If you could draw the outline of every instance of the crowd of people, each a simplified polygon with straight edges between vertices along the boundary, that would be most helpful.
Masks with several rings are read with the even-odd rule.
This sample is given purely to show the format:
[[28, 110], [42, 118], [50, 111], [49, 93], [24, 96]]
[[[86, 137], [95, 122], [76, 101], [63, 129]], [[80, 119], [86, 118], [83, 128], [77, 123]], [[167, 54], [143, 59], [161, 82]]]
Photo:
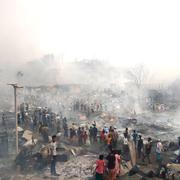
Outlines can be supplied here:
[[[158, 177], [165, 178], [167, 173], [166, 166], [163, 162], [163, 151], [165, 150], [162, 143], [160, 139], [155, 143], [154, 141], [154, 144], [152, 140], [150, 137], [146, 139], [142, 139], [142, 135], [138, 134], [136, 130], [135, 130], [131, 133], [130, 134], [128, 128], [126, 128], [123, 134], [123, 138], [122, 151], [120, 150], [116, 150], [116, 146], [111, 146], [111, 148], [109, 148], [109, 152], [108, 157], [107, 155], [105, 159], [103, 154], [100, 155], [99, 158], [96, 163], [96, 180], [103, 180], [106, 175], [106, 179], [116, 180], [117, 177], [121, 175], [121, 165], [122, 159], [124, 159], [125, 154], [129, 151], [130, 147], [129, 148], [130, 142], [133, 142], [135, 148], [135, 152], [137, 155], [137, 161], [141, 163], [151, 164], [153, 159], [153, 155], [156, 159], [156, 164], [158, 168], [157, 174], [156, 174]], [[172, 162], [175, 163], [180, 163], [178, 159], [180, 156], [180, 149], [179, 150], [179, 154], [177, 158]], [[180, 148], [180, 137], [178, 142], [179, 148]], [[112, 127], [108, 128], [111, 129]]]
[[79, 112], [83, 113], [88, 117], [92, 114], [101, 112], [106, 111], [107, 111], [107, 107], [106, 105], [101, 103], [97, 101], [98, 102], [94, 101], [90, 102], [90, 101], [83, 99], [76, 99], [78, 100], [74, 100], [74, 101], [71, 106], [73, 106], [69, 109], [72, 109], [73, 112]]
[[[34, 110], [28, 111], [28, 106], [27, 109], [22, 109], [18, 114], [18, 124], [26, 129], [30, 129], [34, 132], [39, 131], [43, 138], [44, 142], [49, 143], [49, 136], [53, 132], [54, 133], [62, 132], [64, 139], [70, 141], [74, 145], [82, 146], [87, 145], [92, 145], [101, 144], [105, 154], [100, 154], [99, 158], [96, 162], [95, 176], [97, 180], [104, 179], [105, 174], [109, 179], [114, 180], [121, 175], [121, 165], [122, 159], [127, 159], [125, 158], [128, 154], [130, 157], [130, 144], [133, 144], [135, 155], [137, 155], [137, 160], [143, 162], [147, 161], [148, 165], [152, 163], [152, 155], [155, 155], [158, 167], [162, 167], [163, 163], [163, 157], [162, 153], [164, 149], [163, 145], [160, 138], [155, 145], [152, 140], [150, 136], [145, 140], [140, 133], [139, 134], [136, 130], [130, 131], [127, 127], [122, 135], [114, 126], [106, 127], [108, 126], [101, 127], [97, 127], [95, 120], [90, 127], [87, 125], [78, 125], [74, 123], [70, 124], [66, 118], [61, 113], [57, 115], [53, 113], [47, 108], [37, 108]], [[75, 101], [73, 111], [88, 111], [88, 109], [93, 113], [102, 110], [102, 104], [96, 104], [89, 107], [82, 103]], [[52, 158], [51, 165], [51, 174], [57, 176], [56, 169], [56, 157], [57, 153], [56, 150], [57, 146], [56, 141], [56, 135], [52, 136], [52, 141], [50, 145]], [[6, 117], [3, 113], [2, 120], [2, 124], [6, 124]], [[180, 138], [179, 140], [179, 158], [180, 156]], [[177, 159], [176, 162], [180, 163]]]
[[99, 159], [96, 162], [96, 175], [95, 173], [96, 180], [103, 180], [104, 176], [105, 171], [106, 173], [106, 167], [108, 171], [107, 179], [115, 180], [118, 175], [119, 177], [121, 170], [121, 166], [120, 166], [122, 158], [121, 160], [121, 152], [116, 150], [113, 151], [112, 150], [104, 160], [104, 156], [103, 154], [99, 155]]
[[90, 127], [86, 126], [83, 126], [77, 127], [73, 122], [72, 127], [68, 128], [67, 122], [66, 118], [64, 118], [63, 123], [64, 137], [67, 138], [73, 143], [80, 145], [86, 145], [88, 141], [88, 144], [100, 143], [106, 146], [111, 152], [112, 148], [114, 148], [116, 147], [118, 139], [118, 134], [117, 129], [110, 126], [110, 128], [104, 126], [104, 128], [97, 128], [96, 122], [94, 121]]
[[140, 162], [150, 164], [152, 163], [152, 156], [156, 156], [156, 161], [159, 168], [163, 167], [163, 157], [162, 153], [164, 149], [161, 140], [159, 139], [156, 144], [152, 140], [150, 137], [146, 139], [141, 136], [136, 130], [130, 131], [127, 127], [123, 134], [123, 138], [120, 138], [121, 136], [115, 127], [110, 126], [110, 127], [97, 128], [95, 121], [89, 128], [87, 126], [81, 127], [77, 127], [73, 124], [71, 128], [68, 128], [67, 121], [65, 117], [63, 121], [64, 132], [64, 136], [72, 142], [77, 142], [77, 145], [81, 146], [87, 144], [87, 141], [89, 141], [89, 145], [100, 143], [103, 147], [103, 151], [109, 153], [106, 157], [105, 154], [101, 154], [98, 159], [96, 163], [97, 164], [96, 169], [96, 180], [101, 179], [106, 175], [109, 179], [115, 180], [117, 176], [121, 176], [121, 162], [128, 153], [130, 157], [130, 146], [129, 148], [130, 143], [133, 143], [135, 152], [137, 155], [137, 160]]
[[[151, 164], [151, 156], [152, 142], [151, 138], [148, 138], [148, 140], [145, 144], [143, 141], [142, 136], [138, 134], [135, 130], [130, 134], [130, 133], [127, 127], [123, 134], [123, 141], [120, 147], [119, 145], [119, 134], [116, 128], [111, 126], [109, 127], [104, 126], [102, 129], [97, 127], [95, 121], [88, 129], [87, 125], [86, 127], [77, 127], [73, 124], [72, 123], [72, 127], [68, 128], [67, 118], [66, 120], [65, 116], [62, 121], [63, 125], [64, 137], [68, 140], [69, 140], [73, 143], [77, 142], [77, 145], [82, 146], [82, 145], [86, 145], [88, 140], [90, 145], [97, 144], [95, 143], [100, 143], [109, 154], [108, 154], [105, 159], [103, 154], [99, 155], [99, 160], [97, 161], [96, 174], [96, 179], [102, 179], [102, 178], [105, 172], [109, 178], [113, 180], [114, 179], [121, 174], [121, 161], [123, 156], [127, 153], [129, 153], [129, 141], [132, 141], [134, 144], [138, 155], [138, 159], [142, 160], [143, 163], [147, 158], [149, 164], [150, 162]], [[157, 148], [157, 157], [162, 155], [160, 151], [159, 151], [162, 144], [158, 141]], [[157, 159], [160, 164], [161, 160], [162, 159], [158, 158]], [[117, 149], [122, 146], [122, 151]], [[54, 159], [53, 161], [53, 167], [54, 165]]]
[[75, 100], [73, 104], [73, 110], [75, 111], [86, 112], [86, 113], [90, 112], [94, 113], [95, 112], [99, 112], [103, 111], [103, 107], [104, 108], [102, 104], [100, 103], [90, 103], [90, 104], [87, 102], [82, 101], [84, 100]]
[[18, 119], [18, 122], [19, 126], [26, 128], [26, 129], [29, 128], [32, 130], [36, 130], [36, 128], [40, 125], [49, 126], [47, 127], [52, 128], [53, 125], [56, 126], [56, 116], [51, 110], [46, 107], [42, 108], [40, 107], [30, 111], [28, 109], [26, 110], [22, 109], [17, 115]]

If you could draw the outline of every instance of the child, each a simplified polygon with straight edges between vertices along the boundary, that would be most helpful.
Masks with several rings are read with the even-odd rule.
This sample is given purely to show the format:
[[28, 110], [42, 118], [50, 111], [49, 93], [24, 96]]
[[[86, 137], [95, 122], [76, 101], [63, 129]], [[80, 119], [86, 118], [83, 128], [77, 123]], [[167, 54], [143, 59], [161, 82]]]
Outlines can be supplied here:
[[103, 155], [100, 155], [98, 160], [96, 162], [96, 180], [103, 180], [103, 176], [105, 171], [105, 163], [104, 159], [103, 161], [104, 157]]

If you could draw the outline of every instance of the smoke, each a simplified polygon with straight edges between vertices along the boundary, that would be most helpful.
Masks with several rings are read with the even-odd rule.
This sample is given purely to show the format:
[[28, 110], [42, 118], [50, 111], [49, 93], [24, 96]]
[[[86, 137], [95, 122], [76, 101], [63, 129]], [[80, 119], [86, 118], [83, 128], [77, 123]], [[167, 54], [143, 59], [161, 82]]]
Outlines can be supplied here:
[[[51, 54], [49, 54], [38, 59], [25, 63], [25, 64], [6, 66], [1, 70], [2, 86], [2, 94], [1, 109], [5, 109], [8, 107], [12, 107], [13, 101], [13, 91], [11, 87], [7, 87], [7, 83], [12, 82], [16, 82], [22, 86], [24, 86], [24, 90], [19, 90], [19, 101], [22, 102], [26, 100], [23, 97], [30, 95], [37, 95], [37, 92], [30, 92], [26, 90], [26, 87], [48, 87], [48, 86], [52, 87], [56, 85], [81, 85], [85, 87], [80, 89], [81, 97], [86, 99], [88, 94], [90, 94], [91, 101], [98, 99], [102, 102], [113, 108], [110, 110], [120, 111], [115, 107], [120, 106], [121, 112], [134, 113], [132, 112], [140, 113], [142, 110], [140, 103], [140, 99], [139, 95], [141, 92], [141, 98], [144, 93], [141, 88], [143, 82], [138, 83], [138, 88], [135, 80], [144, 78], [144, 68], [140, 67], [143, 72], [143, 74], [140, 70], [136, 77], [132, 72], [131, 78], [127, 78], [126, 74], [127, 70], [112, 66], [108, 63], [100, 60], [95, 59], [91, 60], [86, 59], [79, 61], [65, 63], [60, 59]], [[65, 92], [61, 93], [57, 92], [60, 90], [51, 90], [46, 90], [47, 92], [40, 91], [38, 93], [40, 97], [39, 102], [37, 105], [42, 106], [51, 106], [51, 108], [57, 111], [57, 106], [59, 106], [59, 102], [63, 103], [66, 102], [67, 106], [72, 102], [67, 102], [67, 97], [62, 97]], [[113, 93], [119, 99], [112, 104], [109, 98]], [[107, 95], [104, 91], [106, 89], [110, 89], [108, 96]], [[76, 95], [76, 89], [74, 89], [71, 96]], [[121, 91], [125, 92], [124, 96], [117, 91]], [[73, 96], [70, 100], [73, 101]], [[105, 102], [108, 100], [110, 102]]]
[[[89, 95], [92, 102], [96, 99], [112, 107], [110, 111], [115, 111], [122, 114], [128, 113], [129, 114], [139, 114], [143, 112], [145, 108], [145, 100], [148, 96], [148, 86], [152, 76], [148, 70], [148, 68], [142, 65], [138, 65], [132, 68], [123, 69], [119, 67], [115, 67], [106, 62], [95, 59], [90, 60], [86, 59], [78, 61], [68, 62], [64, 63], [62, 59], [54, 56], [53, 54], [49, 54], [37, 59], [33, 60], [23, 64], [14, 64], [2, 66], [0, 70], [1, 86], [1, 101], [0, 105], [2, 110], [12, 109], [13, 101], [13, 91], [12, 87], [8, 87], [7, 83], [16, 82], [25, 88], [22, 90], [18, 90], [18, 97], [19, 103], [28, 100], [24, 97], [32, 95], [36, 96], [36, 100], [40, 102], [36, 105], [43, 106], [49, 106], [56, 111], [65, 101], [68, 107], [72, 102], [76, 96], [87, 100]], [[57, 89], [49, 88], [44, 88], [47, 90], [30, 92], [26, 89], [29, 87], [53, 87], [59, 85], [66, 85], [73, 88], [70, 92], [62, 89], [62, 87]], [[171, 91], [175, 92], [173, 89], [172, 87]], [[108, 94], [104, 90], [108, 90]], [[37, 98], [38, 93], [39, 98]]]
[[64, 63], [60, 60], [52, 55], [46, 55], [41, 58], [27, 63], [14, 68], [11, 72], [5, 79], [17, 81], [19, 83], [25, 86], [40, 86], [45, 85], [70, 84], [91, 84], [92, 86], [107, 87], [111, 84], [119, 82], [122, 75], [122, 72], [117, 68], [110, 66], [109, 64], [99, 60], [84, 60]]
[[[1, 96], [2, 100], [1, 102], [1, 106], [3, 110], [7, 108], [5, 104], [10, 104], [8, 107], [13, 104], [13, 89], [7, 86], [7, 83], [17, 82], [19, 84], [24, 87], [36, 87], [47, 86], [62, 85], [66, 84], [70, 85], [74, 84], [80, 85], [84, 85], [88, 86], [93, 89], [100, 89], [109, 88], [113, 84], [118, 85], [122, 73], [116, 68], [111, 66], [107, 63], [96, 59], [92, 60], [84, 60], [65, 63], [60, 59], [51, 54], [49, 54], [38, 59], [22, 64], [7, 64], [2, 67], [0, 71], [1, 75]], [[23, 99], [22, 97], [25, 90], [19, 90], [19, 99]], [[88, 93], [88, 89], [86, 89], [86, 93]]]

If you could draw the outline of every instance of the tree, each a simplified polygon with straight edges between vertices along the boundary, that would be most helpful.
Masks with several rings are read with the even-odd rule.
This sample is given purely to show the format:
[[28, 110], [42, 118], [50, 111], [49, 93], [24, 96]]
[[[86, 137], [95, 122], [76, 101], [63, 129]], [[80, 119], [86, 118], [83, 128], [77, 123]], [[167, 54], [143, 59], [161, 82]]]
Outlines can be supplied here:
[[16, 74], [18, 78], [22, 77], [24, 75], [22, 71], [18, 71], [17, 74]]
[[140, 89], [145, 82], [146, 82], [148, 75], [148, 70], [146, 69], [144, 65], [139, 65], [127, 71], [126, 72], [126, 76], [128, 80], [134, 84], [137, 88], [138, 89]]
[[[125, 72], [126, 77], [129, 81], [130, 85], [130, 87], [127, 87], [128, 98], [131, 99], [130, 102], [129, 106], [133, 108], [131, 109], [134, 109], [134, 112], [139, 113], [141, 113], [144, 105], [144, 98], [145, 92], [143, 88], [144, 88], [144, 84], [146, 84], [148, 79], [148, 70], [143, 66], [145, 65], [138, 65], [133, 68], [130, 69]], [[133, 84], [133, 88], [132, 86]]]

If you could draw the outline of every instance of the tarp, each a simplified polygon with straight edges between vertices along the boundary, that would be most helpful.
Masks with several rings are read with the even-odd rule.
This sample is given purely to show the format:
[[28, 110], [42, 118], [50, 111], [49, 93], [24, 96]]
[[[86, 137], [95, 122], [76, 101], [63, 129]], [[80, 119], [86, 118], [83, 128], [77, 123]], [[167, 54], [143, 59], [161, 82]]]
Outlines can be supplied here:
[[179, 154], [179, 150], [176, 150], [175, 152], [174, 150], [174, 154], [178, 156]]
[[75, 157], [76, 155], [76, 154], [74, 150], [72, 149], [71, 148], [71, 152]]
[[167, 167], [170, 169], [180, 172], [180, 164], [167, 164]]
[[136, 164], [136, 154], [135, 145], [133, 141], [129, 141], [128, 143], [130, 152], [131, 160], [133, 166], [137, 165]]
[[22, 137], [26, 139], [27, 141], [32, 140], [32, 135], [33, 135], [32, 131], [28, 130], [25, 130]]
[[37, 139], [31, 140], [33, 139], [29, 140], [22, 146], [28, 147], [31, 146], [35, 146], [33, 145], [37, 144], [38, 140]]
[[23, 130], [24, 129], [18, 126], [17, 128], [18, 132], [22, 132]]
[[130, 161], [126, 162], [123, 162], [121, 165], [120, 176], [123, 176], [129, 172], [132, 168], [132, 166]]

